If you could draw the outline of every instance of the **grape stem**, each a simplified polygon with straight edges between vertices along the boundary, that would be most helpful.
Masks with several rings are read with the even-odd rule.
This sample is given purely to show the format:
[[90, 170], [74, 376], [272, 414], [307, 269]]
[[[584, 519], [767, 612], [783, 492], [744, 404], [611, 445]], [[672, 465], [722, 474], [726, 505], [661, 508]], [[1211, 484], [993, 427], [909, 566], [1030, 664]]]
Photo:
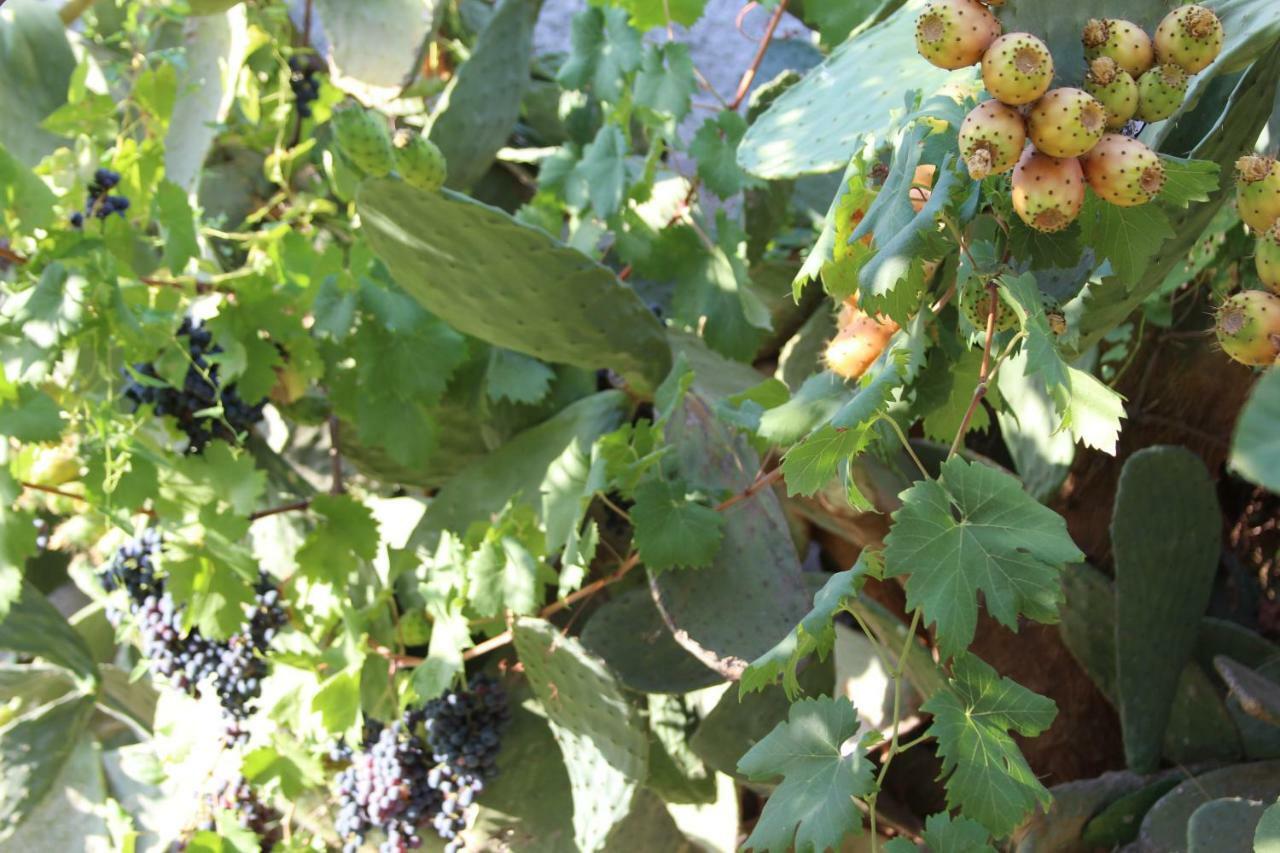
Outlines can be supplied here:
[[989, 302], [982, 362], [978, 382], [947, 456], [948, 461], [958, 453], [977, 409], [987, 393], [991, 376], [991, 355], [999, 303], [998, 285], [995, 279], [990, 279], [986, 286], [989, 297]]
[[775, 32], [788, 5], [788, 0], [780, 0], [769, 20], [758, 44], [756, 52], [748, 68], [744, 71], [733, 99], [727, 107], [731, 110], [736, 110], [746, 97], [755, 78]]

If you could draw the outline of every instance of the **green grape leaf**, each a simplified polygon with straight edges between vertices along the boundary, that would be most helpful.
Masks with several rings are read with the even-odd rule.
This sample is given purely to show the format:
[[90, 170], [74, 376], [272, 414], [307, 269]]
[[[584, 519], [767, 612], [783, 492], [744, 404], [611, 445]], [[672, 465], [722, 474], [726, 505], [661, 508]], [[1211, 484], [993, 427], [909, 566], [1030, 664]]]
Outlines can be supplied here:
[[822, 697], [792, 703], [786, 722], [782, 722], [742, 757], [737, 769], [752, 779], [762, 781], [782, 776], [782, 781], [768, 799], [755, 827], [743, 846], [747, 849], [780, 853], [793, 849], [798, 853], [819, 853], [830, 848], [838, 849], [845, 836], [862, 831], [862, 816], [853, 799], [867, 796], [875, 790], [873, 767], [861, 744], [845, 755], [842, 746], [857, 733], [859, 725], [856, 710], [846, 697]]
[[[920, 410], [924, 413], [923, 426], [927, 437], [949, 442], [957, 433], [972, 399], [983, 361], [982, 347], [969, 347], [961, 352], [958, 359], [947, 361], [939, 352], [927, 363], [916, 385]], [[979, 406], [975, 411], [968, 427], [970, 431], [984, 431], [989, 425], [989, 417], [983, 407]]]
[[734, 155], [747, 127], [746, 121], [738, 112], [725, 110], [704, 122], [690, 143], [689, 152], [697, 161], [697, 174], [711, 191], [721, 198], [728, 198], [756, 182], [740, 168]]
[[505, 399], [517, 403], [534, 404], [545, 398], [555, 377], [554, 369], [542, 362], [527, 355], [495, 347], [491, 352], [485, 375], [486, 396], [494, 402]]
[[363, 562], [372, 560], [376, 555], [379, 543], [378, 529], [371, 512], [367, 507], [348, 495], [317, 495], [311, 500], [310, 510], [321, 519], [297, 551], [296, 558], [298, 569], [310, 578], [339, 585]]
[[307, 750], [302, 743], [288, 737], [276, 736], [272, 745], [259, 747], [245, 754], [241, 764], [241, 770], [246, 779], [259, 786], [272, 782], [277, 783], [282, 794], [287, 798], [294, 798], [308, 789], [323, 784], [326, 780], [325, 769], [319, 757]]
[[1221, 168], [1216, 162], [1184, 159], [1163, 155], [1159, 155], [1164, 166], [1166, 179], [1159, 197], [1160, 203], [1183, 208], [1189, 207], [1193, 203], [1204, 203], [1209, 202], [1213, 193], [1219, 188]]
[[1074, 367], [1067, 367], [1069, 386], [1054, 388], [1053, 395], [1059, 411], [1063, 413], [1062, 429], [1068, 429], [1076, 442], [1099, 450], [1110, 455], [1115, 455], [1121, 425], [1120, 421], [1125, 418], [1124, 397], [1088, 372]]
[[482, 616], [495, 616], [504, 610], [510, 610], [518, 614], [532, 614], [539, 605], [538, 564], [528, 549], [512, 536], [504, 536], [498, 541], [485, 541], [468, 562], [467, 573], [470, 582], [468, 593], [478, 614]]
[[14, 397], [0, 404], [0, 435], [8, 436], [20, 442], [53, 442], [58, 440], [64, 427], [61, 409], [49, 395], [39, 389], [28, 386], [19, 386]]
[[[821, 275], [829, 293], [836, 294], [832, 285], [837, 277], [842, 281], [852, 280], [855, 285], [858, 272], [872, 254], [871, 249], [861, 240], [850, 243], [849, 239], [877, 194], [868, 187], [865, 159], [859, 155], [851, 159], [841, 179], [840, 186], [828, 209], [819, 235], [792, 284], [793, 299], [799, 301], [804, 285]], [[855, 286], [847, 286], [839, 298], [845, 298], [854, 292]], [[827, 282], [829, 275], [834, 281]]]
[[798, 674], [799, 662], [814, 652], [824, 661], [835, 641], [834, 618], [852, 598], [856, 598], [868, 577], [879, 577], [883, 570], [880, 553], [864, 549], [851, 569], [833, 574], [815, 595], [812, 609], [790, 633], [772, 649], [752, 662], [743, 673], [739, 683], [739, 694], [762, 690], [775, 683], [781, 674], [788, 698], [794, 701], [801, 690]]
[[1024, 348], [1026, 355], [1026, 376], [1041, 375], [1046, 390], [1070, 388], [1070, 377], [1068, 369], [1057, 347], [1054, 334], [1048, 323], [1040, 290], [1034, 276], [1030, 272], [1015, 276], [1003, 276], [1000, 281], [1001, 288], [1010, 298], [1008, 302], [1018, 316], [1021, 326], [1028, 336]]
[[723, 538], [725, 521], [723, 515], [690, 494], [685, 484], [678, 481], [652, 479], [640, 484], [635, 492], [635, 502], [629, 514], [635, 529], [635, 540], [640, 559], [647, 567], [655, 571], [679, 568], [696, 568], [709, 565], [715, 557]]
[[663, 45], [651, 44], [646, 47], [641, 66], [634, 83], [636, 104], [659, 114], [662, 118], [662, 126], [668, 136], [673, 135], [677, 124], [691, 109], [692, 95], [697, 89], [697, 83], [688, 45], [676, 41]]
[[470, 629], [460, 606], [455, 601], [444, 604], [432, 601], [428, 605], [429, 614], [432, 618], [432, 630], [426, 660], [414, 670], [412, 684], [418, 699], [424, 701], [439, 697], [463, 670], [464, 664], [462, 653], [472, 645]]
[[56, 197], [40, 178], [0, 145], [0, 212], [7, 212], [28, 228], [48, 228], [53, 220]]
[[564, 88], [588, 91], [605, 102], [618, 102], [624, 91], [624, 77], [640, 67], [642, 51], [641, 33], [628, 24], [626, 10], [614, 8], [601, 8], [592, 6], [576, 14], [572, 20], [570, 53], [557, 75], [557, 80]]
[[637, 30], [643, 32], [672, 23], [689, 26], [696, 22], [702, 15], [706, 0], [615, 0], [616, 4], [627, 10], [631, 16], [630, 21]]
[[1273, 492], [1280, 493], [1280, 431], [1277, 427], [1280, 422], [1280, 369], [1272, 368], [1258, 380], [1238, 420], [1231, 447], [1230, 466], [1247, 479]]
[[841, 429], [826, 423], [821, 428], [787, 451], [782, 463], [784, 481], [790, 496], [801, 495], [810, 496], [822, 489], [835, 477], [839, 466], [864, 451], [873, 436], [871, 430], [860, 427]]
[[1124, 208], [1104, 202], [1090, 193], [1079, 220], [1084, 241], [1096, 251], [1099, 257], [1109, 260], [1116, 278], [1126, 286], [1134, 285], [1143, 277], [1151, 260], [1175, 234], [1168, 217], [1156, 204]]
[[582, 155], [565, 180], [565, 197], [569, 204], [578, 209], [584, 209], [589, 205], [598, 217], [606, 219], [617, 213], [623, 205], [628, 181], [626, 162], [628, 154], [628, 143], [620, 128], [615, 124], [609, 123], [602, 126], [592, 141], [583, 150]]
[[[922, 837], [930, 853], [996, 853], [996, 849], [990, 842], [990, 835], [982, 825], [965, 817], [953, 817], [945, 811], [928, 817]], [[918, 847], [904, 839], [898, 837], [885, 846], [886, 853], [918, 853]]]
[[328, 678], [314, 694], [311, 704], [311, 710], [319, 714], [323, 725], [329, 733], [343, 733], [355, 726], [360, 710], [360, 672], [358, 667], [344, 670]]
[[900, 495], [903, 505], [893, 515], [893, 524], [886, 540], [886, 576], [909, 576], [906, 585], [908, 609], [921, 608], [926, 622], [936, 624], [938, 648], [945, 658], [960, 654], [972, 642], [977, 622], [979, 593], [983, 593], [988, 613], [1015, 631], [1021, 614], [1041, 622], [1054, 622], [1061, 597], [1060, 572], [1064, 565], [1084, 558], [1072, 541], [1061, 516], [1028, 496], [1016, 478], [981, 463], [954, 458], [944, 463], [937, 480], [919, 481]]
[[190, 259], [199, 256], [200, 250], [197, 237], [195, 217], [185, 191], [177, 185], [167, 180], [160, 184], [155, 195], [156, 217], [163, 227], [165, 236], [164, 263], [173, 273], [181, 273]]
[[924, 703], [921, 708], [935, 717], [927, 733], [936, 738], [945, 776], [948, 806], [977, 821], [996, 837], [1008, 835], [1036, 806], [1048, 808], [1053, 799], [1028, 765], [1009, 731], [1028, 737], [1038, 736], [1052, 724], [1057, 709], [1053, 701], [1030, 691], [1008, 678], [1001, 678], [995, 670], [976, 657], [965, 654], [953, 660], [953, 676], [946, 687]]

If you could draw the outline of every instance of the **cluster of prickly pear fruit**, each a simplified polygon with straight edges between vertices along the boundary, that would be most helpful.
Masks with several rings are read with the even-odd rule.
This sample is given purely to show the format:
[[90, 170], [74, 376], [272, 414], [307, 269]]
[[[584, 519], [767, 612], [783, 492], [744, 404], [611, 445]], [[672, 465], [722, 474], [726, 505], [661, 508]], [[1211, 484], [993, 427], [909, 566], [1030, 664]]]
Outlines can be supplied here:
[[1255, 258], [1257, 273], [1267, 291], [1243, 291], [1228, 298], [1218, 309], [1216, 328], [1218, 340], [1224, 352], [1235, 361], [1252, 366], [1280, 364], [1280, 165], [1273, 156], [1248, 155], [1237, 161], [1237, 202], [1240, 218], [1256, 236]]
[[362, 172], [373, 177], [384, 177], [395, 171], [407, 184], [429, 191], [438, 190], [444, 183], [447, 171], [445, 159], [440, 149], [423, 134], [409, 129], [400, 129], [392, 138], [385, 120], [380, 114], [365, 109], [355, 104], [349, 104], [336, 110], [332, 118], [332, 127], [335, 139], [341, 152], [349, 162]]
[[1166, 15], [1153, 39], [1137, 25], [1121, 19], [1092, 19], [1082, 33], [1089, 70], [1082, 87], [1052, 88], [1056, 68], [1049, 47], [1038, 37], [1025, 31], [1005, 34], [989, 7], [1004, 5], [992, 0], [932, 0], [924, 6], [917, 21], [916, 42], [920, 55], [939, 67], [953, 69], [981, 63], [983, 83], [993, 99], [980, 104], [966, 116], [959, 130], [959, 151], [974, 180], [1012, 171], [1012, 206], [1028, 227], [1052, 233], [1068, 227], [1080, 215], [1087, 183], [1102, 200], [1124, 207], [1151, 202], [1162, 189], [1166, 175], [1160, 160], [1146, 145], [1120, 132], [1135, 118], [1148, 122], [1169, 118], [1183, 103], [1189, 76], [1208, 66], [1221, 50], [1225, 33], [1215, 13], [1199, 5], [1184, 5]]

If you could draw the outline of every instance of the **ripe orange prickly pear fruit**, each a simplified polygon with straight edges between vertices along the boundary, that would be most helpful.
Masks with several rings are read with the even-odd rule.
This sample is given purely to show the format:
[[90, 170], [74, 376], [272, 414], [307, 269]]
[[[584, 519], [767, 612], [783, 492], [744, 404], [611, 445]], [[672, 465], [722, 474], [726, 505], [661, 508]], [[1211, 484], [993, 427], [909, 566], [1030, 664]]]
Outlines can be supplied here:
[[1225, 353], [1234, 360], [1245, 365], [1260, 366], [1273, 364], [1280, 354], [1280, 296], [1261, 291], [1243, 291], [1228, 298], [1217, 311], [1216, 328], [1217, 338]]
[[1025, 145], [1026, 131], [1022, 116], [1015, 110], [996, 101], [986, 101], [975, 108], [964, 118], [959, 131], [959, 149], [973, 179], [978, 180], [1013, 169]]
[[1154, 51], [1151, 39], [1141, 27], [1129, 21], [1120, 19], [1092, 19], [1086, 24], [1082, 39], [1086, 59], [1091, 60], [1104, 56], [1111, 58], [1137, 81], [1154, 63]]
[[1107, 128], [1112, 129], [1120, 129], [1136, 114], [1139, 102], [1139, 90], [1137, 82], [1110, 57], [1100, 57], [1091, 61], [1084, 85], [1085, 90], [1102, 104], [1107, 112]]
[[897, 323], [886, 317], [872, 316], [858, 308], [856, 296], [848, 298], [842, 308], [837, 323], [837, 335], [828, 344], [824, 353], [824, 360], [829, 370], [845, 379], [858, 379], [878, 359], [892, 337], [900, 328]]
[[919, 53], [932, 64], [945, 69], [956, 69], [970, 66], [978, 62], [989, 47], [1001, 34], [1001, 26], [988, 9], [974, 0], [932, 0], [924, 8], [917, 20], [916, 42]]
[[1272, 293], [1280, 295], [1280, 219], [1272, 227], [1258, 237], [1256, 255], [1256, 264], [1259, 277]]
[[1118, 206], [1129, 207], [1145, 204], [1155, 198], [1164, 186], [1166, 176], [1164, 168], [1158, 156], [1142, 142], [1119, 134], [1107, 134], [1081, 161], [1085, 177], [1096, 194], [1106, 201]]
[[1220, 20], [1214, 12], [1202, 6], [1193, 4], [1179, 7], [1170, 12], [1159, 25], [1155, 33], [1154, 44], [1157, 60], [1164, 64], [1177, 64], [1191, 74], [1197, 73], [1212, 63], [1221, 52], [1224, 40], [1224, 31]]
[[1019, 217], [1030, 227], [1048, 233], [1060, 231], [1068, 227], [1079, 215], [1085, 198], [1085, 182], [1080, 162], [1073, 158], [1055, 158], [1028, 147], [1015, 168], [1012, 179], [1012, 203]]
[[1059, 158], [1077, 157], [1091, 150], [1105, 133], [1108, 113], [1100, 102], [1083, 90], [1072, 88], [1059, 88], [1049, 92], [1034, 105], [1028, 116], [1028, 132], [1033, 143], [1042, 153]]
[[1154, 122], [1166, 119], [1173, 115], [1182, 104], [1186, 94], [1189, 79], [1186, 73], [1180, 66], [1173, 64], [1164, 64], [1153, 67], [1138, 80], [1139, 94], [1139, 102], [1137, 118], [1147, 122]]
[[1013, 106], [1033, 103], [1048, 90], [1054, 75], [1054, 64], [1048, 47], [1039, 38], [1027, 33], [1011, 33], [1000, 37], [987, 50], [982, 59], [982, 71], [984, 83], [988, 91], [998, 101]]
[[1236, 164], [1238, 176], [1238, 208], [1241, 219], [1256, 232], [1266, 232], [1280, 217], [1280, 166], [1274, 158], [1255, 155], [1249, 155], [1239, 159]]

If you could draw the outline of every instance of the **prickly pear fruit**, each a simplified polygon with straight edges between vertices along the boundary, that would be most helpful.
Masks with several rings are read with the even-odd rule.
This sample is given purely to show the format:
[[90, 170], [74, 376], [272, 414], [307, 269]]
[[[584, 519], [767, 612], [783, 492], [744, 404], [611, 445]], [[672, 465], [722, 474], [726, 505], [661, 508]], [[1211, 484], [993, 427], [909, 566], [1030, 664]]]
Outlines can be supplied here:
[[1042, 232], [1051, 233], [1065, 229], [1078, 217], [1085, 198], [1085, 182], [1080, 162], [1073, 158], [1055, 158], [1028, 147], [1015, 168], [1012, 179], [1012, 203], [1019, 217], [1029, 226]]
[[1121, 19], [1091, 19], [1084, 28], [1082, 40], [1086, 59], [1091, 60], [1104, 56], [1112, 59], [1137, 81], [1154, 63], [1154, 49], [1150, 38], [1142, 28], [1132, 22]]
[[1119, 134], [1108, 134], [1081, 160], [1085, 178], [1098, 196], [1115, 205], [1125, 207], [1142, 205], [1154, 199], [1163, 187], [1166, 177], [1164, 168], [1158, 156], [1142, 142]]
[[892, 337], [901, 327], [890, 318], [870, 315], [858, 307], [856, 296], [845, 301], [837, 322], [837, 335], [828, 343], [824, 353], [824, 360], [829, 370], [845, 379], [858, 379], [878, 359]]
[[[990, 294], [984, 282], [972, 277], [960, 291], [959, 309], [975, 330], [985, 331], [990, 310]], [[997, 292], [997, 303], [995, 332], [1001, 332], [1010, 330], [1018, 326], [1018, 317], [1012, 307], [1005, 303], [1003, 295]]]
[[1107, 128], [1112, 129], [1120, 129], [1136, 114], [1138, 107], [1138, 83], [1110, 57], [1100, 57], [1091, 61], [1084, 85], [1085, 90], [1102, 104], [1107, 112]]
[[1280, 221], [1275, 226], [1259, 236], [1257, 243], [1255, 260], [1258, 274], [1263, 283], [1272, 293], [1280, 295]]
[[1026, 137], [1025, 125], [1021, 115], [1015, 110], [996, 101], [986, 101], [975, 108], [964, 118], [959, 131], [959, 149], [973, 179], [978, 180], [1013, 169], [1025, 145]]
[[978, 62], [989, 47], [1001, 35], [1001, 26], [988, 9], [974, 0], [932, 0], [924, 8], [917, 20], [916, 42], [919, 53], [932, 64], [945, 69], [956, 69], [970, 66]]
[[1218, 310], [1215, 329], [1219, 343], [1226, 354], [1235, 361], [1252, 366], [1271, 365], [1280, 355], [1280, 296], [1260, 291], [1243, 291], [1228, 298]]
[[1038, 99], [1048, 90], [1054, 75], [1054, 64], [1048, 47], [1039, 38], [1027, 33], [1011, 33], [1000, 37], [989, 47], [982, 59], [982, 74], [986, 88], [995, 99], [1009, 105], [1028, 104]]
[[383, 177], [390, 173], [396, 162], [389, 133], [381, 117], [358, 106], [352, 105], [335, 111], [332, 118], [333, 129], [339, 146], [350, 162], [370, 176]]
[[1269, 230], [1280, 217], [1280, 165], [1274, 158], [1255, 155], [1249, 155], [1239, 159], [1236, 164], [1238, 175], [1238, 207], [1240, 218], [1253, 230], [1260, 233]]
[[1028, 116], [1028, 129], [1031, 140], [1042, 153], [1060, 158], [1081, 156], [1095, 146], [1105, 133], [1108, 113], [1101, 103], [1083, 90], [1072, 88], [1059, 88], [1049, 92], [1034, 105]]
[[1197, 73], [1212, 63], [1221, 52], [1224, 39], [1224, 31], [1220, 20], [1213, 11], [1198, 5], [1186, 5], [1172, 10], [1162, 21], [1157, 28], [1154, 39], [1154, 45], [1157, 61], [1163, 64], [1178, 64], [1190, 74]]
[[396, 168], [403, 180], [411, 186], [434, 192], [443, 186], [447, 172], [445, 158], [439, 148], [425, 136], [420, 133], [406, 129], [400, 129], [393, 139], [395, 154]]
[[1280, 220], [1275, 225], [1259, 236], [1257, 243], [1255, 260], [1258, 274], [1263, 283], [1272, 293], [1280, 295]]
[[1136, 117], [1147, 122], [1161, 121], [1173, 115], [1183, 103], [1187, 89], [1189, 79], [1186, 73], [1180, 66], [1173, 64], [1164, 64], [1153, 67], [1138, 80], [1139, 94], [1139, 104]]

